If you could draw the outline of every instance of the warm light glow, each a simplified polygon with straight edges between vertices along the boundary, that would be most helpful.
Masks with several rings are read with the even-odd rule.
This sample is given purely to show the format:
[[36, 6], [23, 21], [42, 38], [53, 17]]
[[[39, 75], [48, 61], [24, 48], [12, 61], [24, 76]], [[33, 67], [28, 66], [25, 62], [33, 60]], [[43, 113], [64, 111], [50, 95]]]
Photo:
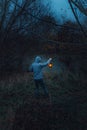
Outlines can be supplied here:
[[52, 68], [53, 66], [52, 62], [51, 64], [50, 62], [48, 65], [49, 68]]

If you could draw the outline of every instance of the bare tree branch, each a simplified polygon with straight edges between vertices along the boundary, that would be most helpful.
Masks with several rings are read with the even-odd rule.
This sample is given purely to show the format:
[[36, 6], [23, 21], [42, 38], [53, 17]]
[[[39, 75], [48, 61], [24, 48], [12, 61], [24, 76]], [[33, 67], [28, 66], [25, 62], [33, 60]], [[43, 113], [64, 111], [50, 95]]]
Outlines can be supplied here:
[[87, 35], [82, 26], [77, 16], [74, 11], [71, 1], [72, 0], [68, 0], [70, 6], [73, 13], [78, 24], [85, 37], [87, 38]]
[[87, 7], [86, 10], [80, 1], [78, 1], [80, 2], [72, 0], [71, 1], [82, 13], [87, 16]]

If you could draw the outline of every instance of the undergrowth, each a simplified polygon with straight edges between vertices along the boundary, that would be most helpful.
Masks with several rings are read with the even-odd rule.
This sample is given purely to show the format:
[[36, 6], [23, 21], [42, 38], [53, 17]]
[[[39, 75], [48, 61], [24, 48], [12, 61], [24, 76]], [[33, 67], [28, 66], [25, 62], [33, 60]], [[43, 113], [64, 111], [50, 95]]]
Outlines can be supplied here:
[[[25, 104], [23, 103], [27, 103], [28, 104], [31, 100], [35, 100], [34, 91], [35, 87], [33, 79], [33, 74], [31, 73], [26, 73], [28, 72], [21, 74], [14, 74], [14, 75], [9, 77], [5, 80], [1, 80], [0, 83], [0, 129], [3, 130], [11, 130], [14, 120], [16, 110], [19, 106]], [[80, 73], [73, 73], [69, 71], [62, 72], [61, 70], [60, 74], [59, 74], [55, 72], [53, 73], [54, 72], [48, 73], [50, 72], [45, 72], [44, 75], [45, 84], [47, 85], [49, 92], [51, 96], [51, 102], [54, 104], [63, 104], [67, 103], [72, 104], [72, 102], [76, 102], [80, 107], [80, 112], [81, 110], [84, 116], [85, 112], [85, 108], [87, 108], [86, 102], [87, 98], [86, 93], [87, 87], [86, 89], [87, 82], [86, 78], [82, 72]], [[46, 103], [48, 103], [47, 101]], [[80, 116], [79, 114], [78, 116]]]

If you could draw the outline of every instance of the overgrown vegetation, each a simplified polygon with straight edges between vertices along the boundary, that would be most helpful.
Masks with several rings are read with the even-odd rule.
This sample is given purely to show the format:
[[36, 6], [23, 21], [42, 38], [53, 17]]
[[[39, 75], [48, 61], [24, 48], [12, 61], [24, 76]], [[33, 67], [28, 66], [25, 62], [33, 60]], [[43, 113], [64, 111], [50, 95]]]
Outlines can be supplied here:
[[[84, 50], [83, 46], [85, 46], [86, 49], [87, 47], [86, 43], [87, 41], [87, 40], [82, 33], [77, 23], [73, 23], [73, 22], [69, 20], [67, 21], [65, 20], [66, 18], [64, 17], [64, 23], [61, 25], [60, 25], [58, 20], [57, 22], [53, 16], [53, 13], [51, 12], [50, 5], [44, 6], [44, 5], [41, 1], [37, 0], [21, 0], [21, 3], [19, 0], [13, 1], [3, 0], [1, 1], [0, 2], [0, 49], [0, 74], [1, 72], [5, 73], [7, 71], [24, 71], [22, 70], [22, 66], [24, 55], [30, 54], [28, 53], [40, 50], [39, 51], [41, 50], [43, 44], [46, 43], [46, 44], [50, 43], [50, 47], [56, 44], [59, 52], [61, 49], [63, 54], [63, 51], [60, 46], [61, 46], [62, 42], [65, 44], [64, 47], [67, 48], [67, 44], [66, 46], [67, 42], [69, 47], [70, 43], [71, 44], [77, 45], [77, 49], [80, 45], [79, 44], [84, 45], [79, 48], [83, 48], [83, 52]], [[84, 19], [84, 24], [83, 28], [85, 28], [85, 32], [87, 31], [86, 26], [86, 19]], [[72, 45], [68, 48], [72, 49]], [[51, 42], [51, 40], [55, 40], [54, 42]], [[73, 53], [74, 51], [76, 49], [73, 49]]]
[[[13, 130], [29, 130], [30, 124], [32, 129], [34, 130], [35, 122], [39, 129], [42, 130], [42, 126], [44, 126], [43, 129], [45, 130], [46, 126], [53, 130], [57, 129], [62, 130], [82, 130], [87, 129], [86, 125], [86, 121], [87, 113], [86, 114], [87, 106], [87, 96], [86, 92], [87, 80], [86, 81], [87, 73], [87, 38], [83, 35], [77, 24], [70, 21], [66, 21], [60, 26], [53, 16], [53, 15], [50, 11], [49, 5], [45, 6], [38, 0], [21, 0], [21, 2], [18, 0], [2, 0], [0, 3], [0, 130], [12, 130], [13, 126], [17, 126], [17, 114], [19, 114], [20, 129], [15, 127]], [[26, 72], [28, 70], [29, 62], [26, 63], [27, 58], [31, 61], [31, 55], [43, 54], [48, 56], [48, 55], [52, 54], [53, 58], [57, 56], [60, 58], [55, 60], [59, 60], [63, 64], [60, 72], [58, 74], [56, 70], [50, 71], [44, 71], [45, 79], [46, 83], [49, 90], [50, 96], [48, 99], [44, 98], [41, 88], [41, 96], [39, 100], [35, 99], [34, 91], [35, 87], [32, 73]], [[78, 1], [73, 4], [86, 15], [86, 10], [81, 10], [83, 9], [82, 5], [80, 8]], [[86, 26], [86, 18], [84, 24], [85, 32], [87, 31]], [[41, 125], [39, 127], [39, 121], [41, 121]], [[43, 116], [39, 116], [40, 113]], [[30, 112], [31, 114], [27, 116]], [[71, 1], [74, 2], [74, 0]]]
[[[50, 104], [50, 105], [54, 111], [53, 117], [53, 121], [51, 118], [51, 122], [53, 125], [54, 129], [60, 128], [60, 130], [64, 129], [65, 128], [70, 129], [71, 127], [75, 130], [79, 128], [87, 128], [85, 125], [86, 121], [86, 117], [87, 103], [86, 105], [87, 97], [87, 93], [86, 95], [87, 87], [86, 89], [87, 83], [86, 76], [84, 71], [78, 72], [80, 73], [73, 73], [69, 71], [64, 70], [59, 73], [53, 72], [45, 72], [44, 74], [46, 83], [49, 90], [50, 96], [51, 94], [50, 99], [45, 99], [41, 97], [41, 99], [37, 100], [36, 99], [34, 95], [34, 84], [33, 77], [32, 73], [25, 73], [19, 74], [21, 73], [16, 74], [16, 73], [4, 80], [1, 80], [0, 83], [0, 125], [0, 129], [5, 130], [12, 130], [12, 127], [14, 123], [15, 118], [15, 114], [17, 110], [18, 109], [26, 104], [28, 105], [33, 103], [33, 105], [39, 103], [40, 104], [46, 105]], [[67, 122], [68, 121], [71, 123], [70, 127]], [[41, 88], [40, 91], [41, 95], [43, 95], [42, 92]], [[73, 115], [73, 111], [75, 113], [76, 111], [76, 115]], [[36, 106], [36, 111], [38, 110]], [[69, 119], [70, 117], [71, 119], [71, 120]], [[55, 114], [56, 111], [56, 116]], [[74, 120], [74, 125], [73, 123]], [[60, 115], [60, 119], [59, 117]], [[60, 123], [61, 121], [61, 125]], [[76, 122], [76, 126], [75, 124]]]

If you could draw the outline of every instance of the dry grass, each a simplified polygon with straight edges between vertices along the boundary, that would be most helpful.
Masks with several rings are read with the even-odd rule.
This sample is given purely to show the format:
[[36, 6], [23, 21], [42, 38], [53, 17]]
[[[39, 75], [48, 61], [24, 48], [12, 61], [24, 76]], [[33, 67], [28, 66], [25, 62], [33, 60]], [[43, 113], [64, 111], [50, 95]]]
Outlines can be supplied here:
[[[86, 120], [86, 113], [87, 105], [86, 103], [87, 99], [86, 92], [87, 88], [86, 87], [87, 83], [86, 78], [84, 75], [85, 74], [81, 72], [81, 74], [76, 73], [72, 73], [68, 71], [66, 73], [66, 71], [64, 72], [60, 72], [59, 76], [56, 72], [49, 73], [46, 72], [44, 73], [46, 84], [49, 90], [51, 97], [50, 99], [53, 106], [55, 107], [55, 103], [56, 104], [62, 107], [63, 106], [72, 106], [68, 108], [70, 108], [71, 111], [73, 110], [71, 108], [75, 106], [72, 105], [76, 105], [76, 112], [79, 107], [79, 109], [77, 114], [78, 120], [78, 122], [82, 123], [84, 119], [84, 123]], [[13, 76], [9, 76], [6, 80], [1, 80], [0, 83], [0, 130], [11, 130], [14, 121], [15, 115], [16, 110], [22, 105], [26, 103], [28, 104], [32, 101], [33, 102], [37, 102], [34, 96], [34, 86], [33, 77], [32, 73], [26, 73], [20, 74], [14, 74]], [[49, 104], [49, 100], [40, 99], [39, 102], [41, 104]], [[60, 130], [62, 130], [61, 128]], [[83, 130], [82, 128], [81, 130]]]

